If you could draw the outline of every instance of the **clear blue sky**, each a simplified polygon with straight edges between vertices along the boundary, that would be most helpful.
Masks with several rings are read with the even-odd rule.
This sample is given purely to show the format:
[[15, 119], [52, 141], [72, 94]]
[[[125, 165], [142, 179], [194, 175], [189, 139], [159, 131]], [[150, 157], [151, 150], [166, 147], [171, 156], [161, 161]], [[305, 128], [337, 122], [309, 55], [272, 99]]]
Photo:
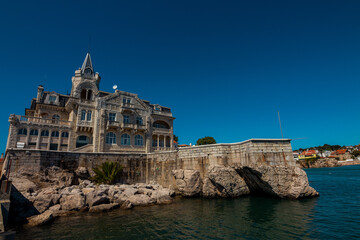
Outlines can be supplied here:
[[313, 1], [208, 1], [56, 1], [15, 1], [3, 0], [0, 4], [0, 47], [1, 99], [0, 149], [5, 149], [8, 131], [8, 118], [11, 113], [24, 114], [24, 108], [30, 106], [30, 100], [36, 96], [37, 86], [42, 83], [47, 91], [55, 91], [65, 94], [71, 90], [71, 77], [84, 60], [91, 35], [91, 52], [94, 68], [102, 77], [99, 89], [110, 92], [115, 83], [120, 90], [138, 93], [140, 98], [172, 108], [175, 117], [174, 130], [181, 143], [195, 143], [197, 139], [208, 135], [223, 143], [242, 141], [251, 138], [281, 138], [277, 115], [279, 109], [283, 125], [284, 136], [290, 138], [307, 138], [293, 141], [293, 148], [330, 144], [351, 145], [360, 143], [360, 80], [360, 1]]

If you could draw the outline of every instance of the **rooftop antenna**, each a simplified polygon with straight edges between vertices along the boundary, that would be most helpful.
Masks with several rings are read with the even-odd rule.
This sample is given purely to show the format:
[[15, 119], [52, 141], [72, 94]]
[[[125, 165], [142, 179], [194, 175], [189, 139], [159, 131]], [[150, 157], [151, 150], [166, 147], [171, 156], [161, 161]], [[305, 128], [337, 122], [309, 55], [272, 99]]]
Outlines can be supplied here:
[[281, 123], [280, 115], [279, 111], [277, 111], [278, 113], [278, 118], [281, 132], [282, 140], [284, 138], [283, 135], [283, 133]]
[[[278, 116], [281, 133], [282, 139], [283, 140], [283, 133], [281, 123], [280, 114], [278, 110]], [[286, 157], [285, 156], [284, 149], [282, 149], [282, 153], [285, 166], [287, 166]], [[282, 140], [281, 146], [283, 143], [283, 142]]]
[[88, 53], [90, 53], [91, 43], [91, 34], [89, 34], [89, 38], [88, 49]]
[[117, 85], [113, 85], [113, 89], [115, 90], [115, 93], [118, 86]]

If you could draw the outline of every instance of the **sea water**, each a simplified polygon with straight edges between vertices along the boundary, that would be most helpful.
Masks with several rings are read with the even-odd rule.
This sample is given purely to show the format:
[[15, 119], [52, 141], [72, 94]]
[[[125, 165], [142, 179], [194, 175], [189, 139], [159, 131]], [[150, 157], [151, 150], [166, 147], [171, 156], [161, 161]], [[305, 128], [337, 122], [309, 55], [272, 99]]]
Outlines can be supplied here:
[[234, 199], [203, 199], [199, 198], [189, 199], [177, 198], [173, 204], [147, 207], [138, 207], [131, 210], [124, 210], [120, 209], [105, 213], [95, 214], [85, 213], [75, 216], [58, 218], [53, 224], [29, 229], [19, 229], [15, 239], [360, 239], [360, 166], [347, 166], [334, 168], [306, 169], [311, 186], [320, 193], [320, 197], [308, 199], [294, 200], [288, 200], [260, 197], [245, 197]]

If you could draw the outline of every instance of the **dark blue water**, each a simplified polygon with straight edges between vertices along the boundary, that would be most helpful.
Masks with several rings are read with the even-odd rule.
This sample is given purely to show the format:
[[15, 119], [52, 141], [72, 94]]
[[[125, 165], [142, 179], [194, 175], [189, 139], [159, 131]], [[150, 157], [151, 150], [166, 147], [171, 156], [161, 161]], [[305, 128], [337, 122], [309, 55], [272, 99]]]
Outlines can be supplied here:
[[249, 197], [234, 199], [177, 199], [173, 204], [169, 205], [136, 208], [132, 210], [118, 210], [101, 214], [93, 214], [85, 213], [80, 216], [65, 217], [57, 219], [52, 225], [23, 230], [17, 233], [17, 239], [360, 239], [360, 166], [346, 166], [348, 167], [333, 168], [311, 169], [306, 170], [312, 186], [320, 192], [321, 196], [317, 198], [291, 201], [271, 198]]

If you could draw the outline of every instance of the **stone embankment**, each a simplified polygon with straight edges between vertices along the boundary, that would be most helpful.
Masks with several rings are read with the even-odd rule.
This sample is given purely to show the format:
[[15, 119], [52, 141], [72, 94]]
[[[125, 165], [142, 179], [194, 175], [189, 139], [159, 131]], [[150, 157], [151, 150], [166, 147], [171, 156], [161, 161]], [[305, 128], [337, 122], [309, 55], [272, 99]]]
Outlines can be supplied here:
[[25, 223], [29, 226], [36, 226], [51, 222], [56, 217], [69, 215], [78, 212], [99, 212], [108, 211], [117, 208], [129, 209], [138, 206], [144, 206], [158, 204], [166, 204], [171, 203], [174, 196], [174, 192], [157, 184], [148, 184], [142, 183], [130, 185], [125, 184], [107, 185], [96, 185], [88, 180], [77, 179], [77, 185], [73, 185], [76, 176], [55, 167], [54, 167], [38, 173], [25, 173], [21, 178], [18, 176], [12, 177], [13, 185], [11, 200], [10, 219], [14, 224]]

